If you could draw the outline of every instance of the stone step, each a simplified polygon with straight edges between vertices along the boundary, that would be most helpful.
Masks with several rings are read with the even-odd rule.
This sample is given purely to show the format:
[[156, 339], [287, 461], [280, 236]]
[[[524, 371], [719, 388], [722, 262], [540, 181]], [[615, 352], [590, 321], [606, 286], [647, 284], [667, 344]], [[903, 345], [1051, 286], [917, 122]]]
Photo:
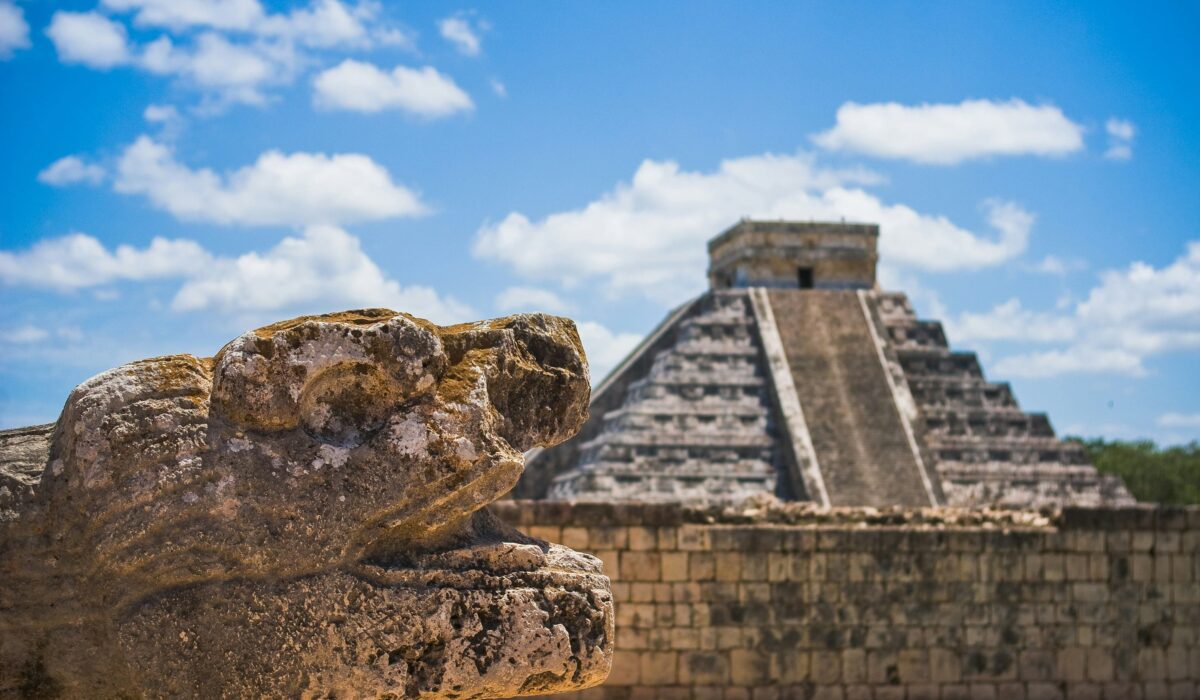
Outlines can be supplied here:
[[1044, 474], [1048, 478], [1061, 480], [1070, 478], [1093, 479], [1101, 475], [1091, 465], [1065, 464], [1056, 461], [1036, 462], [1017, 464], [1006, 462], [973, 463], [963, 462], [947, 461], [939, 464], [938, 473], [944, 479], [961, 479], [965, 478], [985, 480], [1007, 479], [1008, 480], [1037, 478]]
[[734, 464], [749, 462], [774, 463], [772, 448], [755, 445], [732, 444], [728, 445], [672, 445], [601, 443], [583, 448], [580, 464], [585, 465], [608, 462], [616, 463], [665, 464], [723, 463]]
[[675, 432], [615, 430], [601, 434], [583, 446], [585, 450], [606, 445], [611, 446], [644, 447], [652, 448], [669, 447], [689, 447], [701, 449], [723, 449], [734, 448], [746, 449], [770, 448], [773, 443], [773, 437], [765, 432], [750, 434], [742, 432], [702, 432], [697, 431]]
[[954, 463], [944, 463], [937, 466], [948, 505], [977, 507], [986, 505], [1003, 507], [1034, 508], [1070, 503], [1074, 506], [1119, 506], [1135, 504], [1120, 478], [1100, 474], [1091, 466], [1065, 466], [1054, 462], [1026, 465], [991, 464], [965, 465]]
[[937, 408], [959, 412], [968, 412], [981, 409], [1006, 408], [1018, 408], [1017, 403], [1008, 384], [979, 381], [963, 381], [959, 379], [947, 380], [946, 378], [928, 376], [908, 379], [908, 384], [915, 401], [924, 410], [928, 408]]
[[760, 352], [748, 337], [744, 343], [716, 342], [704, 342], [691, 340], [680, 343], [670, 350], [669, 354], [685, 356], [710, 356], [720, 358], [755, 358]]
[[948, 348], [948, 343], [941, 323], [934, 321], [905, 321], [897, 323], [888, 323], [887, 328], [890, 340], [898, 350], [919, 349], [944, 350]]
[[931, 352], [900, 349], [896, 352], [907, 377], [917, 379], [926, 377], [983, 379], [983, 373], [977, 355], [971, 352]]
[[941, 412], [936, 415], [927, 413], [924, 418], [924, 425], [928, 435], [935, 437], [1054, 437], [1054, 432], [1046, 414], [1028, 414], [1017, 411], [999, 412], [974, 411], [969, 413]]
[[714, 415], [710, 413], [676, 414], [647, 413], [643, 414], [633, 413], [612, 418], [609, 423], [609, 430], [614, 431], [640, 432], [651, 431], [657, 432], [697, 433], [702, 435], [723, 434], [762, 434], [765, 430], [768, 418], [766, 414], [752, 413], [737, 415]]
[[674, 402], [654, 405], [649, 402], [629, 403], [622, 407], [604, 414], [605, 421], [616, 421], [629, 416], [649, 416], [661, 420], [688, 417], [710, 417], [721, 418], [725, 417], [741, 419], [752, 416], [765, 418], [768, 414], [760, 404], [741, 404], [724, 403], [717, 405], [709, 405], [697, 403], [684, 403]]
[[939, 463], [952, 462], [975, 463], [1014, 463], [1021, 464], [1055, 462], [1066, 464], [1088, 465], [1086, 451], [1070, 443], [1065, 443], [1054, 438], [1020, 438], [1005, 440], [968, 439], [954, 440], [930, 440], [930, 450], [937, 456]]
[[561, 475], [551, 483], [548, 493], [550, 499], [584, 502], [614, 502], [627, 501], [650, 502], [675, 502], [679, 501], [704, 502], [719, 501], [738, 502], [751, 495], [774, 492], [776, 479], [774, 473], [732, 478], [726, 475], [672, 474], [613, 474], [580, 470]]
[[686, 462], [663, 462], [659, 463], [643, 462], [599, 461], [585, 465], [582, 471], [590, 471], [594, 473], [605, 472], [622, 475], [692, 475], [700, 477], [718, 477], [725, 476], [735, 478], [769, 475], [775, 471], [770, 463], [759, 460], [749, 460], [733, 462], [693, 460]]
[[714, 376], [704, 372], [696, 371], [682, 371], [670, 370], [654, 374], [636, 382], [630, 384], [631, 391], [648, 385], [671, 386], [698, 386], [711, 388], [730, 387], [762, 387], [765, 383], [763, 377], [748, 373], [738, 374], [732, 373]]
[[881, 291], [875, 293], [877, 308], [884, 322], [889, 325], [900, 322], [916, 320], [916, 315], [906, 295], [901, 292], [893, 292]]
[[689, 406], [704, 410], [728, 407], [732, 410], [739, 410], [747, 406], [762, 407], [761, 393], [757, 391], [743, 391], [739, 389], [721, 388], [718, 392], [706, 393], [696, 390], [704, 388], [690, 385], [668, 385], [644, 384], [635, 392], [629, 392], [627, 405], [643, 407], [647, 410], [672, 412], [676, 406], [683, 412]]
[[672, 372], [685, 373], [703, 373], [707, 375], [719, 376], [724, 374], [743, 375], [753, 375], [759, 372], [759, 368], [752, 362], [752, 356], [720, 356], [708, 354], [700, 355], [685, 355], [673, 352], [661, 354], [651, 368], [651, 374], [663, 374]]

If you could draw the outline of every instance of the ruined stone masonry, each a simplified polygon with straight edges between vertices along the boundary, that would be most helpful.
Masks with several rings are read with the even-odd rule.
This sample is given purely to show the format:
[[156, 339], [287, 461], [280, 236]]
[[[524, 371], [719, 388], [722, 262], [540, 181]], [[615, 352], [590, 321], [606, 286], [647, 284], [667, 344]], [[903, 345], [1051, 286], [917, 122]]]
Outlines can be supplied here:
[[1028, 510], [820, 508], [806, 503], [705, 507], [670, 504], [559, 502], [541, 500], [498, 502], [496, 513], [530, 533], [597, 554], [610, 574], [617, 613], [616, 650], [611, 674], [605, 685], [566, 696], [589, 700], [872, 700], [1189, 700], [1200, 697], [1200, 507], [1069, 507], [1051, 516]]
[[951, 351], [940, 323], [917, 319], [904, 295], [875, 288], [877, 226], [744, 220], [709, 242], [711, 290], [675, 309], [593, 393], [590, 418], [574, 439], [534, 454], [514, 496], [574, 501], [726, 501], [763, 493], [830, 506], [966, 506], [1127, 505], [1134, 501], [1119, 478], [1098, 475], [1079, 446], [1058, 441], [1046, 415], [1022, 412], [1008, 385], [987, 380], [974, 353]]
[[570, 438], [586, 417], [590, 381], [580, 341], [571, 321], [543, 315], [525, 315], [443, 328], [391, 310], [368, 310], [296, 319], [245, 333], [209, 359], [180, 354], [132, 363], [90, 378], [73, 392], [56, 424], [0, 432], [0, 697], [52, 698], [179, 697], [406, 697], [489, 698], [585, 688], [603, 681], [611, 665], [615, 618], [610, 587], [598, 559], [521, 534], [492, 516], [485, 506], [513, 487], [524, 466], [522, 452]]

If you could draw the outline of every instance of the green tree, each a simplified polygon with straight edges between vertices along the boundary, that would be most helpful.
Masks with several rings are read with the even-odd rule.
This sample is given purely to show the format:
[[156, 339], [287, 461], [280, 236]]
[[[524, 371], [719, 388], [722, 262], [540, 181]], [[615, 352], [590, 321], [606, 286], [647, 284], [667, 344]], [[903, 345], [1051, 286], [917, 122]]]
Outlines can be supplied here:
[[1161, 447], [1148, 440], [1126, 441], [1108, 441], [1099, 438], [1087, 439], [1074, 437], [1068, 438], [1080, 443], [1085, 447], [1093, 464], [1101, 473], [1121, 476], [1132, 494], [1140, 501], [1179, 505], [1200, 504], [1200, 443], [1194, 441], [1186, 445]]

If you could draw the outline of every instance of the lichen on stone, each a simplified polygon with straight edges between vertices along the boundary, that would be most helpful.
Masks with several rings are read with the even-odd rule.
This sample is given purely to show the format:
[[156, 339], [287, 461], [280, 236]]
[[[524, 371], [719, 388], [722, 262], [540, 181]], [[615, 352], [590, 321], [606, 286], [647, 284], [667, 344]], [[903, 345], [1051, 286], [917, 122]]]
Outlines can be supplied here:
[[523, 452], [570, 438], [586, 418], [590, 379], [578, 334], [569, 319], [524, 315], [443, 328], [406, 314], [373, 309], [293, 319], [245, 333], [208, 358], [179, 355], [132, 362], [80, 384], [40, 444], [40, 476], [22, 491], [8, 488], [0, 530], [0, 688], [18, 687], [21, 669], [37, 669], [38, 685], [62, 696], [500, 697], [583, 688], [603, 681], [611, 662], [613, 627], [611, 593], [597, 559], [529, 538], [498, 521], [485, 507], [510, 489], [523, 470]]

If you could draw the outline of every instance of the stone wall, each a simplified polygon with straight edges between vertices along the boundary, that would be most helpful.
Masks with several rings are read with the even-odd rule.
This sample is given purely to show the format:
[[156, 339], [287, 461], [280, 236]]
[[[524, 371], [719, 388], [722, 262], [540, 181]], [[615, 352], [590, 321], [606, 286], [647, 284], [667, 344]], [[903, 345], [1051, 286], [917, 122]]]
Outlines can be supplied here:
[[907, 510], [818, 510], [800, 505], [744, 511], [690, 509], [674, 505], [579, 504], [517, 501], [495, 504], [499, 515], [534, 535], [600, 556], [613, 583], [617, 620], [616, 659], [607, 684], [579, 694], [591, 698], [1138, 698], [1200, 698], [1200, 508], [1069, 509], [1050, 516], [1028, 511]]

